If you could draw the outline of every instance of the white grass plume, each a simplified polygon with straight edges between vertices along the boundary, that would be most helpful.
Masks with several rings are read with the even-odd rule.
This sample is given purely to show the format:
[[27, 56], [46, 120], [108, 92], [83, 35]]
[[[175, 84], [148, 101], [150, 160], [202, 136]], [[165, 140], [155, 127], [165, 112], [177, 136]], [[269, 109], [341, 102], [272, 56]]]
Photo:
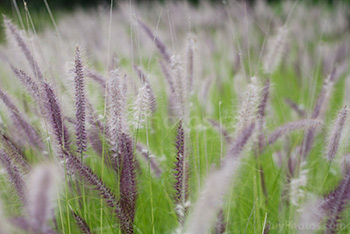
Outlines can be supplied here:
[[135, 100], [134, 107], [134, 113], [133, 124], [135, 128], [135, 129], [142, 128], [143, 128], [145, 123], [150, 116], [151, 114], [151, 104], [152, 100], [149, 94], [149, 93], [147, 85], [143, 85], [138, 91], [138, 94]]
[[287, 26], [283, 26], [278, 29], [278, 30], [277, 34], [269, 40], [267, 46], [266, 53], [263, 60], [263, 67], [264, 71], [266, 74], [270, 74], [274, 72], [280, 63], [282, 58], [283, 53], [285, 48], [288, 35], [288, 29], [285, 27]]
[[28, 213], [28, 220], [31, 227], [35, 232], [43, 233], [49, 229], [48, 224], [47, 226], [48, 221], [52, 219], [53, 211], [58, 192], [57, 189], [59, 187], [58, 183], [60, 180], [60, 174], [59, 170], [55, 166], [46, 164], [42, 164], [34, 168], [30, 174], [27, 182], [28, 192], [27, 194], [28, 198], [28, 205], [27, 209]]
[[298, 233], [301, 234], [305, 234], [314, 233], [317, 231], [321, 229], [321, 222], [325, 215], [326, 215], [325, 210], [321, 207], [322, 202], [320, 199], [312, 200], [313, 199], [308, 199], [308, 201], [304, 202], [304, 203], [298, 211], [299, 215], [298, 228]]
[[246, 128], [237, 136], [230, 149], [220, 168], [211, 172], [196, 203], [192, 212], [188, 219], [187, 225], [186, 234], [195, 234], [199, 233], [204, 234], [209, 233], [211, 225], [213, 224], [217, 212], [222, 205], [224, 196], [230, 188], [233, 177], [240, 165], [240, 155], [244, 147], [250, 138], [256, 125], [253, 123]]
[[[300, 201], [305, 197], [305, 193], [304, 189], [307, 184], [308, 178], [308, 170], [305, 168], [303, 168], [300, 171], [298, 177], [294, 178], [292, 178], [290, 182], [290, 186], [289, 195], [291, 203], [295, 206], [299, 206]], [[302, 168], [304, 165], [305, 166], [303, 162]]]
[[257, 77], [253, 77], [252, 76], [251, 81], [248, 85], [243, 98], [242, 102], [239, 104], [237, 117], [236, 124], [236, 128], [235, 130], [238, 135], [249, 123], [250, 123], [255, 119], [258, 105], [259, 104], [260, 96], [261, 91], [262, 87]]

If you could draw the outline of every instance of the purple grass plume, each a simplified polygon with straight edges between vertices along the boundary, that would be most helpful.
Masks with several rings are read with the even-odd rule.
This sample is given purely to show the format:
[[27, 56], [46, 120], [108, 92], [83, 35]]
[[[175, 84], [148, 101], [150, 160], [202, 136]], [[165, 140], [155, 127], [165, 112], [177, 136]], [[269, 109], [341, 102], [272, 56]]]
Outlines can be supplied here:
[[26, 203], [25, 190], [25, 186], [22, 175], [21, 174], [15, 163], [13, 163], [13, 162], [9, 155], [7, 155], [5, 151], [1, 150], [0, 151], [0, 162], [5, 169], [10, 180], [10, 181], [16, 190], [18, 195], [24, 205]]
[[76, 212], [72, 211], [72, 214], [79, 228], [83, 234], [93, 234], [93, 233], [90, 228], [87, 224], [85, 220], [79, 215]]
[[223, 137], [225, 139], [226, 143], [230, 143], [232, 142], [232, 138], [229, 133], [225, 127], [220, 124], [220, 123], [213, 119], [210, 119], [208, 120], [215, 129], [217, 129]]
[[150, 152], [144, 145], [139, 142], [138, 142], [136, 146], [136, 149], [141, 156], [150, 164], [150, 167], [152, 171], [156, 176], [156, 177], [160, 178], [162, 174], [162, 170], [159, 165], [156, 159], [154, 158], [157, 156], [155, 156], [151, 153]]
[[326, 224], [326, 229], [325, 233], [330, 234], [338, 233], [337, 232], [337, 224], [338, 224], [341, 217], [342, 212], [344, 211], [346, 207], [349, 203], [350, 198], [349, 193], [350, 195], [350, 173], [347, 173], [344, 177], [340, 183], [335, 189], [333, 192], [332, 192], [325, 198], [323, 204], [322, 202], [322, 207], [325, 211], [327, 218], [328, 218]]
[[187, 212], [187, 205], [189, 197], [188, 184], [188, 163], [185, 152], [185, 136], [184, 129], [182, 124], [182, 120], [180, 120], [178, 126], [176, 139], [176, 147], [177, 151], [175, 159], [175, 182], [174, 186], [175, 190], [175, 201], [179, 222], [183, 224], [185, 216]]
[[304, 118], [306, 115], [305, 110], [302, 108], [296, 103], [290, 99], [284, 99], [285, 103], [289, 106], [290, 106], [292, 110], [294, 110], [299, 116], [300, 117]]
[[171, 56], [170, 56], [166, 46], [165, 45], [152, 31], [146, 24], [139, 20], [138, 21], [138, 22], [141, 27], [145, 32], [148, 37], [154, 42], [157, 48], [165, 61], [169, 64], [171, 63]]
[[187, 53], [186, 70], [186, 77], [188, 85], [188, 90], [187, 90], [191, 95], [193, 91], [194, 75], [194, 51], [195, 39], [191, 37], [191, 38], [188, 39], [187, 49]]
[[161, 67], [161, 69], [168, 84], [171, 94], [175, 94], [176, 92], [175, 88], [174, 79], [171, 71], [170, 70], [169, 65], [163, 62], [164, 61], [159, 61], [159, 63]]
[[260, 152], [263, 148], [265, 144], [265, 138], [263, 130], [264, 130], [266, 108], [269, 96], [270, 86], [270, 80], [268, 79], [265, 84], [262, 90], [261, 98], [260, 102], [258, 106], [257, 116], [258, 124], [258, 132], [259, 130], [258, 143], [259, 150]]
[[83, 67], [79, 47], [76, 48], [75, 67], [74, 71], [75, 75], [74, 81], [75, 83], [75, 96], [76, 118], [76, 124], [75, 128], [76, 134], [76, 139], [77, 151], [82, 157], [87, 148], [87, 143], [86, 122], [85, 124], [86, 118], [86, 106], [85, 93], [84, 78]]
[[216, 221], [215, 228], [215, 234], [224, 234], [226, 231], [226, 223], [224, 215], [223, 210], [221, 209], [218, 214], [217, 223]]
[[[64, 149], [68, 151], [69, 151], [70, 147], [70, 141], [68, 131], [68, 129], [64, 123], [62, 119], [62, 115], [60, 107], [56, 96], [52, 88], [48, 83], [44, 82], [42, 82], [42, 96], [44, 100], [45, 108], [45, 114], [51, 126], [51, 129], [55, 139], [57, 148], [60, 152], [60, 148]], [[65, 155], [61, 155], [62, 157]]]
[[328, 161], [332, 161], [334, 158], [339, 148], [340, 141], [344, 127], [346, 119], [347, 119], [348, 110], [347, 105], [340, 110], [338, 115], [330, 131], [329, 137], [327, 142], [326, 151], [326, 157]]
[[25, 173], [29, 171], [31, 167], [30, 166], [27, 161], [27, 158], [21, 153], [19, 149], [15, 144], [9, 137], [2, 133], [0, 133], [0, 142], [3, 149], [7, 154], [8, 155], [18, 164]]
[[15, 126], [20, 133], [22, 133], [27, 140], [30, 145], [35, 146], [36, 146], [42, 149], [44, 147], [40, 136], [34, 128], [26, 121], [24, 116], [18, 109], [7, 94], [1, 89], [0, 90], [0, 98], [8, 109], [10, 111], [12, 120]]
[[[325, 111], [328, 105], [328, 101], [330, 97], [335, 81], [336, 77], [336, 71], [335, 67], [332, 71], [324, 81], [322, 89], [319, 95], [312, 113], [311, 118], [314, 119], [318, 119], [316, 118], [322, 119]], [[316, 131], [315, 127], [310, 127], [307, 131], [304, 137], [303, 147], [301, 149], [301, 154], [302, 158], [306, 158], [312, 147], [314, 141], [315, 135], [315, 131]]]
[[19, 69], [18, 69], [11, 65], [11, 68], [12, 70], [19, 79], [23, 85], [27, 90], [32, 97], [34, 98], [38, 105], [40, 105], [40, 98], [39, 87], [37, 83], [27, 74], [23, 71]]
[[96, 71], [90, 69], [86, 69], [84, 70], [85, 72], [85, 76], [89, 77], [99, 84], [99, 85], [104, 89], [106, 85], [106, 81], [105, 77], [102, 77], [104, 76], [100, 74]]
[[37, 78], [41, 80], [43, 79], [43, 75], [33, 55], [17, 27], [11, 22], [11, 20], [4, 16], [4, 23], [9, 32], [10, 33], [25, 56], [33, 72]]
[[299, 120], [292, 122], [286, 123], [288, 124], [283, 125], [272, 132], [268, 138], [268, 144], [270, 145], [277, 141], [279, 138], [289, 133], [297, 130], [304, 129], [312, 127], [316, 127], [322, 124], [323, 123], [319, 120], [307, 119], [303, 120]]
[[45, 96], [46, 100], [47, 117], [51, 126], [52, 132], [56, 141], [56, 147], [58, 151], [57, 155], [60, 159], [66, 161], [67, 169], [79, 174], [97, 191], [98, 191], [109, 207], [111, 207], [120, 221], [121, 227], [124, 233], [133, 233], [129, 231], [132, 226], [130, 219], [125, 213], [125, 212], [119, 201], [116, 200], [115, 195], [111, 191], [92, 171], [89, 167], [85, 166], [80, 160], [69, 152], [69, 147], [66, 145], [69, 141], [69, 139], [65, 137], [65, 131], [63, 130], [67, 128], [63, 125], [61, 111], [56, 98], [50, 85], [43, 81], [43, 92]]
[[125, 231], [128, 233], [133, 233], [133, 224], [135, 215], [137, 194], [137, 186], [135, 170], [135, 160], [133, 150], [133, 142], [130, 136], [124, 133], [122, 133], [120, 138], [118, 159], [121, 166], [120, 177], [120, 204], [124, 212], [128, 219], [128, 224]]
[[196, 203], [192, 212], [188, 218], [186, 234], [193, 234], [200, 233], [205, 234], [209, 233], [211, 227], [216, 217], [218, 211], [222, 205], [224, 196], [229, 190], [234, 176], [239, 167], [241, 159], [240, 155], [253, 133], [255, 128], [255, 123], [251, 123], [239, 133], [234, 141], [231, 145], [229, 150], [220, 168], [212, 171], [208, 176], [204, 186]]

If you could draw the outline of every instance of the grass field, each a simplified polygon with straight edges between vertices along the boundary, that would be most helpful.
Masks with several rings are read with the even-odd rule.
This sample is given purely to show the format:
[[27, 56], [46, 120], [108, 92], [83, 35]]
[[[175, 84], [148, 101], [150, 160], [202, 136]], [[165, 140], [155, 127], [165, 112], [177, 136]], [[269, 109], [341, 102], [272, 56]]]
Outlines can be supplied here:
[[184, 3], [150, 4], [114, 3], [89, 10], [77, 10], [71, 13], [47, 12], [33, 20], [29, 10], [19, 9], [22, 13], [4, 16], [3, 22], [7, 41], [0, 46], [0, 202], [0, 233], [235, 233], [349, 233], [350, 166], [348, 105], [350, 100], [349, 59], [349, 9], [347, 5], [304, 5], [302, 1], [270, 6], [261, 0], [252, 6], [233, 0], [214, 5], [204, 3], [197, 7]]

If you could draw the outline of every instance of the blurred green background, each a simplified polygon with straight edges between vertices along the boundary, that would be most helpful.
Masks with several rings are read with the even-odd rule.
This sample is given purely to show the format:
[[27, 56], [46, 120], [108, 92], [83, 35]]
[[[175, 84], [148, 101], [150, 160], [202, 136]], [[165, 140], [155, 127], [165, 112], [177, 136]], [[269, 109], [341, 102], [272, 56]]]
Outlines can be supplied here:
[[[40, 31], [43, 27], [52, 26], [52, 21], [48, 12], [47, 5], [52, 12], [56, 21], [64, 13], [70, 12], [78, 8], [92, 8], [100, 5], [107, 7], [111, 4], [111, 0], [25, 0], [0, 0], [0, 13], [7, 16], [22, 28], [26, 28], [30, 27], [28, 23], [28, 17], [29, 15], [37, 31]], [[209, 2], [213, 4], [223, 4], [223, 2], [228, 3], [232, 1], [245, 2], [250, 5], [251, 5], [260, 0], [183, 0], [179, 1], [159, 0], [118, 0], [118, 2], [124, 1], [147, 5], [152, 3], [159, 2], [165, 4], [169, 2], [181, 2], [185, 1], [190, 2], [193, 6], [197, 6], [204, 2]], [[310, 4], [310, 7], [315, 4], [323, 4], [331, 7], [335, 3], [340, 3], [350, 4], [350, 0], [299, 0], [300, 3]], [[2, 26], [2, 20], [0, 20], [0, 43], [5, 42], [4, 29]], [[266, 0], [270, 5], [275, 5], [278, 10], [279, 3], [284, 0]], [[25, 22], [21, 25], [18, 17], [17, 8]], [[24, 5], [26, 4], [28, 10], [26, 13]], [[113, 4], [116, 8], [118, 5], [116, 1]]]

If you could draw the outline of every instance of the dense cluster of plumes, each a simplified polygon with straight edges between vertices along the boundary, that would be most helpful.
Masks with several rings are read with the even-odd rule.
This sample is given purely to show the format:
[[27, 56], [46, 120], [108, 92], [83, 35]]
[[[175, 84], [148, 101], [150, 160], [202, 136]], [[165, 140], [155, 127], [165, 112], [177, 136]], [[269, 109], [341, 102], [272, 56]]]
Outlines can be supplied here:
[[[121, 3], [112, 10], [103, 6], [91, 12], [79, 11], [61, 18], [55, 28], [38, 33], [21, 31], [10, 19], [3, 17], [9, 43], [0, 47], [0, 84], [0, 164], [4, 173], [0, 175], [16, 193], [12, 198], [20, 208], [7, 214], [0, 209], [0, 219], [7, 224], [0, 227], [0, 233], [23, 231], [30, 233], [85, 233], [112, 232], [120, 229], [121, 233], [223, 233], [232, 231], [268, 233], [275, 228], [287, 212], [289, 222], [295, 222], [300, 233], [323, 230], [327, 233], [337, 233], [349, 202], [350, 183], [349, 154], [339, 157], [347, 150], [348, 108], [349, 97], [347, 92], [341, 97], [334, 98], [333, 90], [341, 90], [340, 81], [346, 89], [350, 88], [348, 65], [349, 61], [347, 7], [338, 5], [326, 10], [321, 6], [309, 8], [301, 3], [283, 2], [279, 16], [263, 0], [251, 5], [225, 1], [221, 6], [204, 3], [195, 8], [186, 4], [152, 5], [152, 9]], [[310, 181], [326, 184], [325, 188], [313, 188]], [[1, 193], [7, 199], [11, 199], [6, 191]], [[308, 206], [309, 200], [313, 200], [314, 207]], [[59, 186], [58, 179], [66, 181]], [[73, 48], [71, 42], [80, 44]], [[165, 6], [168, 14], [162, 14]]]

